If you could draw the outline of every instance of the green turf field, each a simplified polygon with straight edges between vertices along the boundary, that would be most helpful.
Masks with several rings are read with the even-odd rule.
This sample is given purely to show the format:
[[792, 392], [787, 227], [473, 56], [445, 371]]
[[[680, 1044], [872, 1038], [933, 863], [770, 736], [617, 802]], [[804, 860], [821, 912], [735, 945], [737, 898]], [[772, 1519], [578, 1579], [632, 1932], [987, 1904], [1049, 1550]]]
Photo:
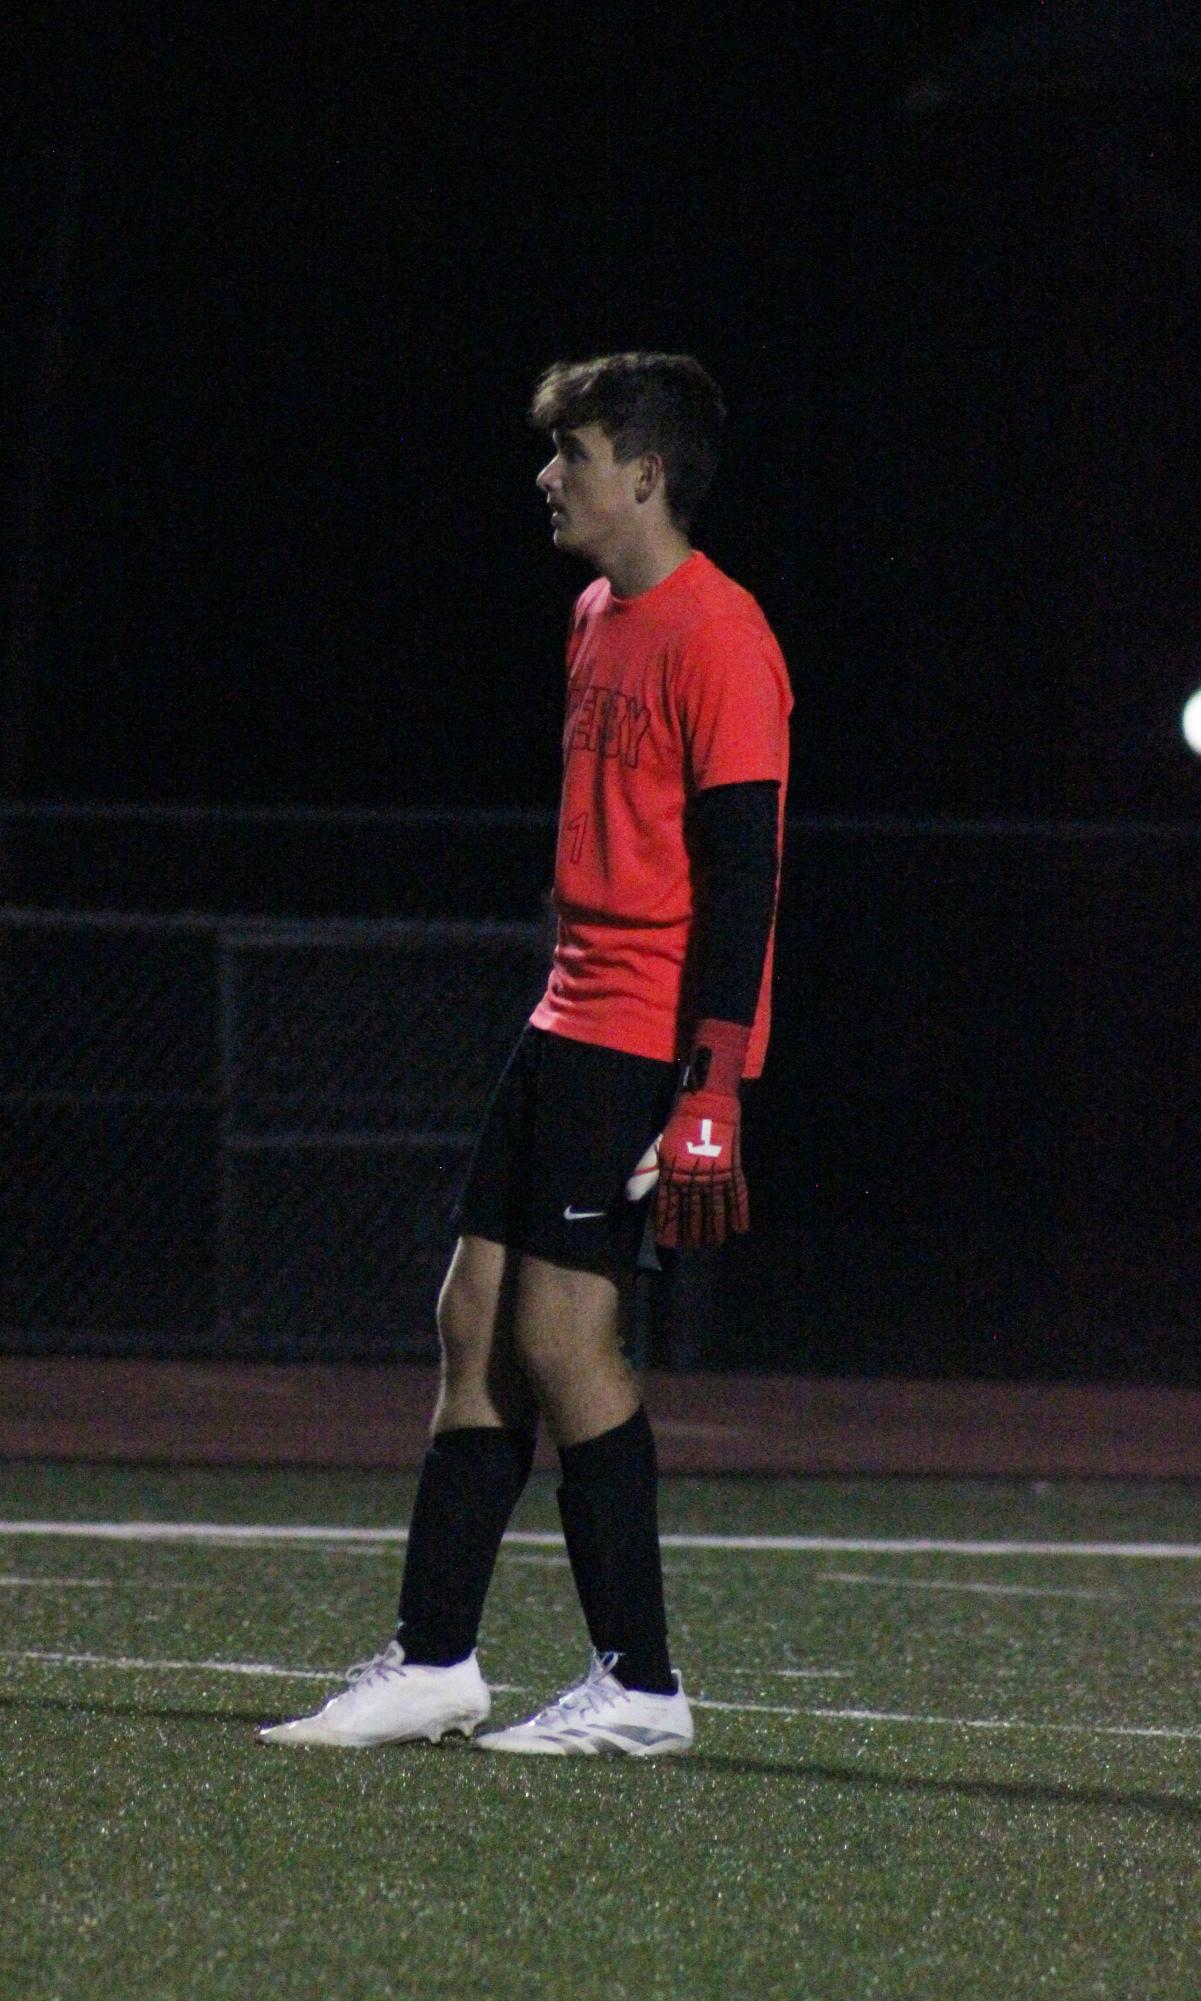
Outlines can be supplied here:
[[[1201, 1496], [1189, 1488], [922, 1482], [678, 1481], [664, 1488], [663, 1515], [665, 1556], [675, 1652], [697, 1707], [698, 1750], [682, 1761], [504, 1760], [449, 1742], [360, 1753], [258, 1747], [253, 1724], [318, 1706], [344, 1668], [388, 1637], [401, 1551], [377, 1533], [406, 1520], [410, 1485], [357, 1475], [0, 1466], [3, 1740], [2, 2001], [388, 2001], [388, 1997], [553, 1997], [553, 2001], [758, 2001], [1036, 2001], [1197, 2001], [1201, 1977]], [[500, 1564], [480, 1651], [501, 1722], [524, 1713], [584, 1671], [587, 1650], [556, 1528], [552, 1482], [533, 1482]], [[375, 1529], [377, 1538], [129, 1539], [13, 1533], [16, 1523], [137, 1522]], [[806, 1548], [712, 1545], [721, 1536], [811, 1538]], [[1016, 1544], [981, 1552], [947, 1543]]]

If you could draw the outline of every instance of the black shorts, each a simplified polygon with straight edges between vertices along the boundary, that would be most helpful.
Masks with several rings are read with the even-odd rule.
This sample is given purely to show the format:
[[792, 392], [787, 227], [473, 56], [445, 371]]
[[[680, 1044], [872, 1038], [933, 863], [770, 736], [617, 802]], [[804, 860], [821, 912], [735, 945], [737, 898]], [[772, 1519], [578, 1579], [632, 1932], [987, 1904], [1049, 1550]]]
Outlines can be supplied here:
[[646, 1147], [661, 1134], [677, 1090], [681, 1066], [572, 1040], [527, 1025], [503, 1072], [488, 1110], [453, 1218], [457, 1229], [569, 1268], [593, 1271], [619, 1279], [635, 1269], [648, 1211], [648, 1198], [634, 1204], [625, 1197], [625, 1184]]

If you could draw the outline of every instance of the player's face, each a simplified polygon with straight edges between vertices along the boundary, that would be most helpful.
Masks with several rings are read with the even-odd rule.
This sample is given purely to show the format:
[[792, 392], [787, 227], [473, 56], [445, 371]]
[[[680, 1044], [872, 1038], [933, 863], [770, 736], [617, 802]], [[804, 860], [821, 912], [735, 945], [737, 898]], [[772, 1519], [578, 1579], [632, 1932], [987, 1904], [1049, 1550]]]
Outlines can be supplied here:
[[620, 464], [613, 457], [612, 443], [599, 424], [589, 423], [574, 429], [557, 428], [552, 434], [556, 453], [537, 475], [537, 485], [547, 498], [555, 546], [599, 565], [626, 540], [639, 511], [635, 491], [638, 474], [637, 459]]

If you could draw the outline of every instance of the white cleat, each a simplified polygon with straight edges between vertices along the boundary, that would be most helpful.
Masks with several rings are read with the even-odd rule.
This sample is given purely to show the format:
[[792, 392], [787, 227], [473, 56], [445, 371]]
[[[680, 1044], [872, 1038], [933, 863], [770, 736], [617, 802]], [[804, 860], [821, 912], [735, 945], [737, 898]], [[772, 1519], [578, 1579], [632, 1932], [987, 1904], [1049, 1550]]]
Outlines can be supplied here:
[[257, 1730], [259, 1742], [298, 1745], [323, 1745], [364, 1748], [395, 1741], [425, 1739], [435, 1744], [450, 1730], [469, 1736], [490, 1714], [491, 1700], [473, 1651], [465, 1660], [448, 1667], [406, 1664], [401, 1646], [394, 1639], [381, 1654], [347, 1671], [348, 1689], [327, 1702], [317, 1714]]
[[646, 1757], [686, 1752], [695, 1741], [690, 1709], [677, 1672], [675, 1691], [669, 1695], [626, 1689], [611, 1672], [618, 1656], [593, 1654], [588, 1677], [528, 1720], [503, 1730], [490, 1732], [476, 1739], [476, 1747], [484, 1750], [539, 1755], [624, 1755]]

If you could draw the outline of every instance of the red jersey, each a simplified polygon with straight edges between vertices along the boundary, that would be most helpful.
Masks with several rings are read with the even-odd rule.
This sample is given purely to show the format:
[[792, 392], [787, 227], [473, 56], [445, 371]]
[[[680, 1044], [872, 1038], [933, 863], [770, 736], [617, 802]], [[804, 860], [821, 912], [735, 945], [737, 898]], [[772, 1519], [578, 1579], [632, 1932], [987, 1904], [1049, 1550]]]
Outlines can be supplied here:
[[[777, 781], [782, 842], [792, 697], [782, 653], [755, 599], [697, 551], [657, 586], [624, 600], [600, 577], [576, 601], [568, 643], [564, 773], [555, 874], [558, 937], [547, 989], [530, 1019], [535, 1026], [571, 1038], [669, 1062], [687, 1054], [694, 1022], [686, 1017], [684, 974], [694, 914], [694, 884], [684, 836], [684, 809], [695, 792], [747, 781]], [[752, 1078], [762, 1071], [769, 1027], [774, 921], [744, 1073]]]

